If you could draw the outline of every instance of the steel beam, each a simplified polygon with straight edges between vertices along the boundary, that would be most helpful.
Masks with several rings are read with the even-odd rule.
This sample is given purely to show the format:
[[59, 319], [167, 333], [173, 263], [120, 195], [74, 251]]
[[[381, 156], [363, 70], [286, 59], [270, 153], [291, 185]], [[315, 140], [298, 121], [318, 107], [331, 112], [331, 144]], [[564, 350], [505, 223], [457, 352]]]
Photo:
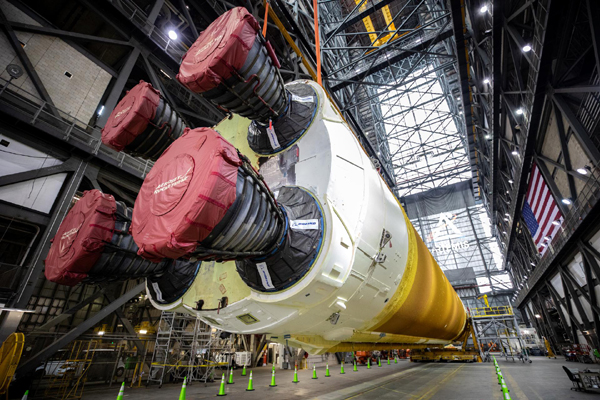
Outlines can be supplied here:
[[10, 45], [24, 67], [28, 76], [41, 97], [50, 107], [51, 112], [57, 117], [61, 117], [43, 83], [17, 37], [10, 23], [6, 18], [5, 14], [0, 9], [0, 22]]
[[20, 378], [35, 370], [42, 362], [66, 345], [102, 321], [106, 317], [117, 310], [145, 289], [145, 283], [141, 283], [102, 309], [91, 317], [81, 323], [30, 358], [17, 369], [16, 374]]
[[72, 172], [77, 164], [77, 160], [70, 159], [58, 165], [27, 171], [6, 175], [0, 177], [0, 187], [21, 182], [45, 177], [64, 172]]
[[104, 104], [105, 109], [101, 116], [97, 120], [96, 124], [101, 127], [104, 127], [110, 115], [118, 103], [125, 86], [141, 52], [139, 48], [133, 48], [120, 71], [118, 77], [113, 82], [109, 93]]
[[38, 327], [33, 331], [27, 335], [28, 337], [33, 335], [40, 334], [48, 333], [50, 328], [60, 324], [67, 319], [72, 316], [78, 311], [91, 304], [95, 300], [99, 297], [103, 295], [105, 291], [104, 288], [100, 288], [91, 295], [84, 299], [80, 302], [67, 310], [60, 312], [62, 313], [49, 321]]
[[0, 215], [7, 216], [29, 222], [39, 226], [47, 226], [50, 221], [50, 217], [43, 213], [27, 208], [10, 203], [0, 200]]
[[573, 132], [579, 141], [580, 144], [587, 156], [594, 165], [598, 165], [600, 162], [600, 151], [591, 139], [590, 135], [567, 103], [563, 96], [559, 94], [553, 94], [552, 99], [570, 126]]
[[[42, 26], [38, 26], [16, 22], [11, 22], [9, 23], [13, 30], [49, 36], [54, 36], [63, 39], [68, 39], [87, 42], [97, 42], [101, 43], [125, 46], [131, 46], [131, 43], [126, 41], [116, 39], [106, 38], [98, 36], [84, 34]], [[0, 21], [0, 25], [6, 25], [7, 21]]]

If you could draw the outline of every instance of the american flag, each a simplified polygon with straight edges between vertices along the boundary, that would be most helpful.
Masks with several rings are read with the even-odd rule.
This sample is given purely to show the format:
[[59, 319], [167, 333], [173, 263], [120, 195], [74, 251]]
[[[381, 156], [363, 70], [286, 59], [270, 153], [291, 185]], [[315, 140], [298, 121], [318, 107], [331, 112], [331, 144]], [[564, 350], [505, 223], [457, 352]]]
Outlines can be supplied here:
[[552, 194], [547, 185], [537, 165], [534, 163], [531, 171], [528, 190], [522, 212], [523, 218], [531, 234], [539, 253], [543, 255], [547, 249], [549, 244], [554, 236], [559, 230], [563, 220], [563, 217]]

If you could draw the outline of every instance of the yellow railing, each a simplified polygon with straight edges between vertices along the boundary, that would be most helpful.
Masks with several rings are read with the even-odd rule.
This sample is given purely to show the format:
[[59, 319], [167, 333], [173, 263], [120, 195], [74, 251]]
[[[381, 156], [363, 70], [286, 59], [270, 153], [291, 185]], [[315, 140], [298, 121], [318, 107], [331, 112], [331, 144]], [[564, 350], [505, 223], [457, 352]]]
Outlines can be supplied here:
[[511, 306], [499, 306], [495, 307], [486, 307], [474, 308], [470, 309], [472, 318], [476, 318], [489, 317], [498, 316], [502, 316], [513, 315], [513, 310]]

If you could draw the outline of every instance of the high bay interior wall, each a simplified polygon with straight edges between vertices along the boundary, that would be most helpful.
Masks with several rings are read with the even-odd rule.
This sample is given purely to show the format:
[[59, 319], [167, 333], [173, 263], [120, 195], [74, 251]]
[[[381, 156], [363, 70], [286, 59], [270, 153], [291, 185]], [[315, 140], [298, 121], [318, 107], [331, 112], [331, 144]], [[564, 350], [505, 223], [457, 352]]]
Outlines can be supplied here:
[[[46, 151], [46, 153], [41, 153], [22, 147], [18, 150], [24, 154], [35, 157], [40, 157], [40, 164], [26, 167], [31, 173], [18, 176], [12, 176], [2, 182], [2, 186], [22, 182], [23, 187], [31, 187], [32, 179], [44, 180], [49, 185], [56, 169], [37, 171], [50, 165], [54, 158], [60, 161], [70, 161], [60, 171], [65, 174], [66, 180], [61, 184], [60, 182], [54, 185], [54, 192], [57, 196], [55, 201], [49, 199], [43, 202], [45, 208], [40, 212], [31, 211], [28, 206], [20, 207], [22, 203], [13, 204], [4, 201], [1, 205], [4, 215], [10, 217], [6, 223], [7, 225], [15, 215], [19, 218], [14, 221], [23, 220], [30, 225], [20, 227], [19, 231], [31, 230], [27, 232], [22, 232], [25, 238], [17, 245], [21, 250], [21, 257], [10, 266], [2, 270], [9, 272], [9, 276], [13, 277], [15, 269], [22, 261], [25, 266], [34, 266], [30, 263], [37, 258], [43, 246], [42, 239], [47, 228], [54, 219], [64, 215], [65, 208], [64, 201], [69, 199], [68, 195], [73, 193], [73, 184], [77, 181], [75, 190], [95, 187], [96, 185], [108, 191], [112, 188], [113, 193], [117, 191], [123, 200], [130, 201], [135, 198], [136, 188], [140, 184], [143, 173], [132, 174], [130, 169], [125, 177], [118, 169], [118, 163], [103, 162], [93, 163], [86, 166], [83, 172], [78, 168], [74, 158], [69, 159], [69, 150], [72, 146], [63, 144], [61, 140], [57, 140], [47, 132], [43, 142], [34, 143], [31, 136], [31, 128], [22, 120], [19, 126], [2, 126], [4, 136], [14, 144], [19, 140], [33, 148]], [[597, 265], [597, 248], [594, 240], [590, 240], [595, 232], [587, 231], [577, 232], [579, 254], [582, 256], [575, 256], [571, 251], [563, 257], [558, 257], [562, 266], [574, 264], [570, 261], [582, 259], [577, 264], [583, 267], [583, 273], [579, 272], [578, 267], [568, 268], [573, 278], [573, 281], [563, 271], [556, 275], [552, 271], [557, 272], [558, 261], [548, 265], [542, 279], [535, 283], [535, 286], [524, 283], [528, 293], [527, 299], [524, 303], [529, 309], [538, 312], [533, 314], [528, 312], [529, 318], [534, 324], [538, 324], [538, 331], [545, 331], [547, 336], [556, 338], [557, 342], [562, 340], [566, 342], [565, 335], [571, 341], [581, 339], [581, 332], [587, 338], [594, 341], [594, 330], [598, 316], [596, 300], [587, 289], [586, 278], [593, 278], [593, 275], [586, 274], [588, 270], [595, 274], [594, 259]], [[543, 148], [537, 152], [537, 159], [547, 163], [552, 180], [556, 182], [556, 186], [561, 196], [569, 194], [572, 186], [570, 182], [572, 176], [576, 194], [581, 193], [581, 183], [587, 183], [587, 181], [573, 173], [576, 168], [573, 160], [579, 160], [576, 153], [582, 150], [587, 155], [593, 155], [593, 143], [590, 147], [585, 134], [587, 132], [587, 138], [593, 141], [595, 136], [595, 125], [589, 125], [598, 119], [593, 115], [585, 117], [583, 109], [570, 104], [571, 114], [568, 109], [560, 109], [564, 127], [567, 134], [566, 142], [571, 156], [571, 167], [567, 167], [562, 155], [564, 148], [553, 144], [560, 143], [560, 131], [558, 125], [554, 128], [546, 130], [542, 129], [526, 135], [540, 135], [539, 138], [546, 137], [547, 139], [537, 141]], [[67, 293], [61, 293], [61, 289], [50, 283], [34, 280], [37, 290], [41, 289], [43, 284], [44, 295], [40, 296], [36, 300], [46, 297], [44, 305], [39, 303], [39, 307], [30, 319], [32, 325], [41, 323], [34, 316], [41, 315], [40, 321], [46, 319], [49, 313], [59, 313], [61, 308], [66, 306], [60, 302], [66, 300]], [[524, 261], [519, 263], [515, 260], [508, 261], [508, 265], [518, 285], [523, 276], [529, 276], [526, 260], [531, 259], [531, 254], [520, 255], [519, 250], [528, 247], [519, 245], [519, 241], [527, 245], [526, 236], [527, 232], [523, 229], [517, 229], [509, 232], [517, 239], [511, 247], [509, 255], [517, 254]], [[562, 53], [557, 56], [562, 63], [569, 59], [577, 60], [586, 52], [586, 48], [576, 47], [577, 37], [569, 37], [569, 35], [562, 35], [567, 42], [573, 41], [573, 45], [565, 45], [561, 48]], [[560, 97], [570, 96], [581, 99], [582, 103], [593, 101], [593, 95], [581, 88], [569, 90], [568, 84], [558, 96], [554, 95], [556, 105], [560, 104]], [[578, 20], [585, 21], [594, 10], [589, 10], [583, 2], [576, 2], [569, 10], [570, 23]], [[476, 55], [476, 50], [469, 53], [480, 76], [489, 76], [500, 77], [501, 71], [497, 70], [497, 76], [489, 69], [491, 62], [484, 63]], [[108, 66], [98, 59], [92, 64], [99, 65], [102, 70], [108, 72], [112, 70], [113, 74], [113, 84], [120, 79], [117, 71], [124, 71], [123, 80], [128, 65], [126, 56], [118, 66]], [[492, 159], [496, 160], [503, 165], [501, 159], [506, 160], [506, 166], [512, 162], [509, 154], [502, 153], [504, 149], [500, 144], [492, 154]], [[492, 115], [495, 104], [503, 102], [505, 108], [511, 102], [501, 98], [497, 90], [489, 92], [489, 96], [494, 96], [494, 93], [498, 93], [498, 101], [484, 111], [490, 115], [489, 121], [493, 121]], [[467, 11], [473, 21], [482, 21], [476, 15], [479, 3], [473, 2], [467, 2]], [[518, 2], [511, 2], [506, 8], [499, 13], [495, 13], [496, 17], [507, 18], [511, 16], [510, 11], [517, 9]], [[550, 276], [557, 282], [556, 276], [561, 276], [561, 284], [553, 283], [554, 288], [563, 286], [563, 291], [557, 290], [558, 294], [553, 292], [546, 283], [546, 278]], [[577, 64], [576, 68], [581, 71], [586, 71], [586, 68], [595, 68], [594, 62]], [[552, 107], [549, 111], [553, 117], [550, 117], [548, 126], [552, 126], [556, 118], [556, 108]], [[501, 224], [503, 220], [502, 211], [496, 210], [493, 220]], [[506, 124], [507, 128], [514, 125], [512, 119], [515, 117], [505, 113], [503, 117], [510, 123]], [[109, 86], [109, 91], [100, 90], [103, 99], [108, 100], [111, 92]], [[37, 97], [41, 97], [35, 85], [32, 90], [22, 87]], [[41, 193], [40, 196], [50, 192], [46, 185], [44, 190], [39, 192], [33, 184], [34, 189], [33, 193]], [[66, 71], [56, 70], [57, 80], [62, 77], [69, 78], [63, 73]], [[13, 3], [2, 3], [2, 10], [10, 21], [5, 10]], [[8, 115], [7, 110], [3, 103], [2, 112], [16, 121], [15, 115]], [[515, 40], [511, 32], [507, 30], [502, 32], [511, 40]], [[580, 29], [590, 29], [593, 33], [594, 26], [586, 27], [586, 24], [582, 24]], [[562, 154], [549, 154], [560, 147]], [[94, 58], [89, 53], [83, 57], [87, 61]], [[294, 57], [285, 58], [276, 48], [281, 59], [286, 60]], [[79, 49], [77, 56], [85, 54], [85, 50]], [[590, 166], [595, 165], [595, 161], [589, 156]], [[579, 129], [578, 121], [585, 126], [583, 130]], [[78, 311], [78, 315], [85, 315], [88, 311]], [[523, 168], [520, 175], [526, 175], [527, 171]], [[96, 110], [94, 110], [86, 117], [92, 117]], [[85, 121], [84, 114], [80, 114], [79, 118]], [[563, 63], [562, 72], [568, 71]], [[35, 176], [36, 174], [44, 175], [43, 179]], [[129, 71], [137, 71], [139, 65]], [[473, 29], [480, 33], [484, 29]], [[556, 307], [557, 303], [561, 304], [560, 310]], [[503, 193], [504, 187], [496, 193]], [[190, 103], [194, 103], [195, 99], [190, 98]], [[579, 287], [572, 284], [574, 279]], [[5, 97], [0, 96], [0, 100], [5, 101]], [[76, 150], [83, 154], [85, 150]], [[493, 18], [488, 23], [496, 22]], [[40, 76], [42, 83], [45, 76]], [[38, 196], [36, 203], [41, 203]], [[572, 291], [568, 286], [571, 281]], [[35, 236], [39, 227], [40, 233]], [[5, 152], [1, 160], [5, 160]], [[31, 246], [31, 251], [25, 251]], [[89, 313], [94, 313], [91, 307]], [[67, 104], [67, 111], [71, 110]], [[582, 121], [586, 118], [590, 122]], [[83, 293], [81, 298], [87, 297]], [[579, 56], [575, 53], [580, 50]], [[538, 319], [534, 314], [540, 315]], [[42, 187], [40, 182], [37, 187]], [[24, 49], [27, 53], [27, 45]], [[481, 135], [486, 134], [482, 130]], [[43, 306], [49, 306], [46, 310]], [[39, 133], [44, 134], [42, 129]], [[520, 233], [525, 235], [519, 237]], [[29, 81], [34, 82], [30, 77]], [[571, 53], [567, 54], [567, 49]], [[493, 89], [498, 89], [495, 85]], [[51, 95], [51, 90], [47, 90]], [[42, 163], [46, 160], [46, 165]], [[595, 224], [585, 224], [591, 226]], [[587, 88], [595, 87], [592, 85]], [[587, 33], [575, 32], [582, 34]], [[46, 157], [49, 152], [50, 156]], [[143, 60], [140, 64], [144, 64]], [[158, 72], [154, 69], [154, 73]]]

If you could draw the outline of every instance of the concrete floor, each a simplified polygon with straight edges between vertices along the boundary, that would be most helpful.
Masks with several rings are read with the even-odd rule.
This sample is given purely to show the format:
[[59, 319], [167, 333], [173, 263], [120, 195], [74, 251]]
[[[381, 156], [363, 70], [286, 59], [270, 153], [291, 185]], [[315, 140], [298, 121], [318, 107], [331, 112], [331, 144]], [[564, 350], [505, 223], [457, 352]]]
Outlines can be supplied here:
[[[234, 385], [226, 385], [227, 399], [240, 399], [255, 400], [269, 398], [273, 400], [281, 400], [302, 398], [319, 400], [368, 399], [412, 399], [416, 400], [435, 399], [443, 400], [456, 399], [490, 400], [503, 399], [492, 364], [411, 363], [401, 359], [398, 364], [387, 365], [383, 363], [381, 368], [373, 367], [369, 370], [362, 365], [357, 372], [353, 372], [351, 366], [346, 366], [346, 374], [340, 376], [339, 365], [331, 368], [332, 377], [324, 378], [324, 368], [317, 369], [319, 380], [311, 380], [311, 370], [299, 371], [300, 384], [292, 384], [293, 370], [276, 370], [277, 387], [269, 388], [271, 367], [254, 369], [254, 392], [246, 392], [248, 377], [240, 377], [241, 370], [234, 371]], [[571, 383], [562, 369], [562, 364], [575, 369], [595, 366], [570, 363], [565, 361], [534, 357], [532, 364], [515, 363], [498, 360], [512, 397], [516, 400], [539, 399], [585, 399], [596, 398], [595, 394], [570, 391]], [[125, 389], [125, 400], [178, 400], [180, 385], [166, 384], [160, 390], [156, 387]], [[205, 387], [203, 383], [196, 382], [187, 388], [187, 400], [215, 398], [218, 391], [218, 383], [210, 383]], [[83, 400], [103, 400], [117, 398], [118, 385], [111, 388], [86, 388]]]

